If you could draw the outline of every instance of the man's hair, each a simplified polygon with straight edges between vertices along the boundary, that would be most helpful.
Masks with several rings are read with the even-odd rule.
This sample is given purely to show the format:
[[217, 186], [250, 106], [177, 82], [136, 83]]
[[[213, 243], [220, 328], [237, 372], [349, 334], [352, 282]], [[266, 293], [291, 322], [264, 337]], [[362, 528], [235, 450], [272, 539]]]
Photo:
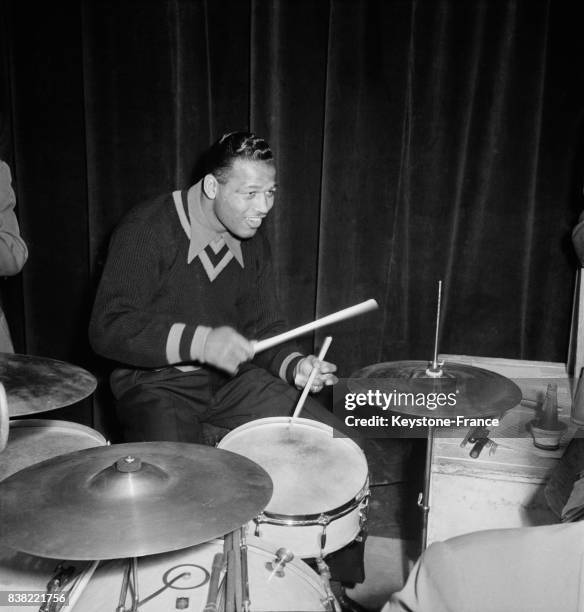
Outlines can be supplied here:
[[207, 174], [213, 174], [219, 182], [223, 182], [236, 159], [256, 161], [273, 161], [273, 155], [268, 143], [263, 139], [250, 132], [244, 131], [236, 131], [223, 134], [204, 154], [197, 166], [196, 177], [198, 180]]

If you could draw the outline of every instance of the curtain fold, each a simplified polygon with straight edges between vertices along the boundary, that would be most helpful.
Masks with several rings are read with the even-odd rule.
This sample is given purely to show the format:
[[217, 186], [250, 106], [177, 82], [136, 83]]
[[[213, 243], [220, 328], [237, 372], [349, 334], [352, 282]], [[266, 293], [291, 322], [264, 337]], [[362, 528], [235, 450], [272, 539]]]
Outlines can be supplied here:
[[[584, 55], [577, 8], [544, 0], [432, 0], [180, 0], [72, 1], [56, 7], [3, 0], [1, 22], [1, 154], [11, 162], [18, 196], [17, 212], [32, 255], [20, 277], [2, 285], [19, 351], [72, 361], [97, 373], [104, 390], [111, 365], [93, 355], [87, 341], [87, 321], [112, 229], [126, 211], [145, 198], [190, 184], [198, 154], [224, 131], [249, 127], [270, 141], [277, 159], [279, 192], [265, 229], [271, 239], [282, 308], [293, 326], [372, 297], [378, 300], [381, 310], [300, 340], [304, 350], [313, 350], [329, 332], [335, 337], [329, 355], [344, 376], [372, 362], [432, 358], [437, 280], [445, 281], [440, 346], [442, 352], [559, 361], [566, 358], [575, 265], [569, 234], [582, 206], [584, 87], [578, 71]], [[94, 420], [107, 429], [111, 399], [102, 396]], [[92, 421], [90, 406], [71, 418]]]

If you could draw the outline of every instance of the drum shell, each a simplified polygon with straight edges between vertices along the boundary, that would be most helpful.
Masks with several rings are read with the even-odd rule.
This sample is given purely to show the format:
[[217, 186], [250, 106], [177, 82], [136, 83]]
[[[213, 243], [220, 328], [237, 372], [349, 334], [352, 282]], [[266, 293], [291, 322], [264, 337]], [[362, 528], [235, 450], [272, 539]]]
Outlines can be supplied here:
[[72, 422], [59, 420], [31, 419], [16, 419], [10, 421], [10, 427], [7, 445], [0, 457], [0, 481], [19, 471], [44, 460], [71, 452], [106, 445], [107, 441], [99, 432], [87, 426]]
[[[252, 536], [247, 536], [247, 559], [251, 610], [312, 612], [325, 611], [323, 601], [325, 595], [320, 578], [309, 566], [296, 558], [285, 565], [283, 577], [275, 575], [270, 579], [271, 570], [265, 564], [275, 561], [276, 554], [263, 542]], [[223, 551], [223, 540], [215, 540], [210, 542], [179, 551], [138, 558], [139, 597], [141, 601], [163, 586], [163, 577], [167, 571], [172, 571], [172, 576], [182, 573], [181, 565], [201, 565], [210, 574], [214, 555]], [[0, 589], [44, 591], [57, 562], [3, 549], [0, 553]], [[86, 612], [102, 612], [106, 610], [115, 610], [118, 603], [125, 563], [122, 559], [102, 562], [81, 594], [74, 609]], [[168, 588], [151, 600], [140, 606], [140, 612], [159, 612], [163, 610], [175, 610], [177, 597], [185, 597], [189, 599], [187, 611], [201, 612], [206, 602], [209, 582], [198, 588], [191, 589]], [[191, 574], [191, 583], [178, 581], [174, 584], [178, 587], [196, 584], [205, 573], [197, 568], [186, 568]], [[80, 569], [86, 566], [86, 562], [64, 562]], [[25, 611], [32, 608], [25, 607], [19, 609]], [[126, 603], [129, 608], [129, 596]]]
[[[263, 513], [251, 522], [248, 530], [272, 546], [288, 548], [301, 558], [310, 558], [336, 551], [353, 541], [361, 530], [365, 521], [369, 492], [369, 486], [367, 462], [361, 449], [348, 437], [333, 437], [333, 429], [325, 424], [308, 419], [291, 419], [287, 417], [272, 417], [249, 422], [235, 429], [222, 439], [218, 446], [223, 449], [239, 453], [255, 461], [268, 472], [274, 483], [274, 495]], [[352, 472], [350, 485], [335, 493], [335, 501], [326, 498], [310, 500], [310, 512], [296, 491], [288, 493], [285, 478], [274, 470], [273, 458], [281, 451], [273, 434], [289, 429], [291, 425], [294, 436], [310, 438], [309, 457], [315, 442], [326, 447], [334, 447], [333, 459], [326, 452], [326, 467], [318, 464], [319, 452], [315, 452], [315, 463], [310, 470], [303, 466], [301, 478], [334, 480], [336, 475], [346, 472], [350, 465]], [[279, 461], [294, 462], [294, 448], [287, 453], [279, 456]], [[282, 511], [282, 497], [288, 497], [290, 505], [286, 512]], [[300, 443], [298, 447], [306, 451], [306, 447]], [[322, 548], [323, 534], [327, 534]]]

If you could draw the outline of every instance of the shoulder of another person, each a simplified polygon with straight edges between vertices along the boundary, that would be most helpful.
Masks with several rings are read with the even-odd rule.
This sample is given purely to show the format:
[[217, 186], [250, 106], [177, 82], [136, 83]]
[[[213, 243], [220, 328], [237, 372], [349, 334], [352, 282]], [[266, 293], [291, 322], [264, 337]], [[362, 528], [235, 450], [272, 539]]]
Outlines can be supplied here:
[[12, 180], [10, 168], [4, 161], [0, 160], [0, 203], [4, 209], [9, 208], [13, 208], [15, 204], [15, 197], [12, 185]]

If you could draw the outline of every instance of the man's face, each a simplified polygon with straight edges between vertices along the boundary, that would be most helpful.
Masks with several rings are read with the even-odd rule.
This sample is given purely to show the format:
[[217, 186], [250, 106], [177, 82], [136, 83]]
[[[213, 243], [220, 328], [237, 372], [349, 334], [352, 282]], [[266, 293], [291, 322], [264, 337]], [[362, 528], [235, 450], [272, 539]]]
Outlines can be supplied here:
[[237, 159], [224, 179], [224, 183], [217, 183], [217, 189], [213, 204], [213, 213], [220, 225], [237, 237], [243, 239], [252, 237], [261, 225], [263, 219], [273, 206], [276, 187], [276, 171], [273, 162], [243, 160]]

